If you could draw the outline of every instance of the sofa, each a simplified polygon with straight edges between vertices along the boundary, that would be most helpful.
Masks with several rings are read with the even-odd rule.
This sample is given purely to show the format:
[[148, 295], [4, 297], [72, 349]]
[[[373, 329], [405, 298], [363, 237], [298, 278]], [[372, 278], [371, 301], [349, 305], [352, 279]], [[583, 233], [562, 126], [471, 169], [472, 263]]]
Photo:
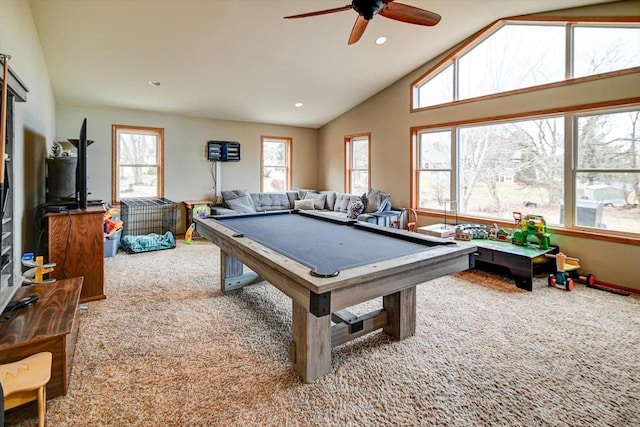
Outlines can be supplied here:
[[311, 210], [323, 216], [347, 220], [352, 219], [365, 222], [389, 226], [400, 216], [401, 212], [392, 208], [390, 195], [379, 190], [372, 189], [361, 196], [333, 191], [320, 191], [301, 189], [296, 191], [276, 192], [263, 192], [253, 193], [246, 190], [238, 190], [222, 191], [222, 204], [211, 206], [211, 216], [290, 210]]

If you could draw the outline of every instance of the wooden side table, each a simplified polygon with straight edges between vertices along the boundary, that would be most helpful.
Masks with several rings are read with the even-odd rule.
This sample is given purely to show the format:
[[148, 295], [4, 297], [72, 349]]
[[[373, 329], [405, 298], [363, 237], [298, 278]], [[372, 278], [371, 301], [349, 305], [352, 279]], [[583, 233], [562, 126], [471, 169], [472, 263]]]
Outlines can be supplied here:
[[82, 276], [70, 279], [60, 280], [53, 283], [40, 284], [23, 287], [17, 291], [14, 300], [31, 295], [38, 295], [40, 299], [30, 306], [2, 316], [0, 324], [0, 364], [11, 363], [40, 352], [46, 351], [52, 353], [51, 378], [46, 388], [46, 395], [48, 399], [66, 394], [79, 323], [76, 314], [83, 282]]
[[[198, 200], [194, 201], [184, 201], [186, 209], [186, 222], [185, 233], [193, 222], [193, 212], [195, 207], [201, 205], [208, 205], [214, 203], [208, 200]], [[196, 230], [191, 237], [200, 237]]]

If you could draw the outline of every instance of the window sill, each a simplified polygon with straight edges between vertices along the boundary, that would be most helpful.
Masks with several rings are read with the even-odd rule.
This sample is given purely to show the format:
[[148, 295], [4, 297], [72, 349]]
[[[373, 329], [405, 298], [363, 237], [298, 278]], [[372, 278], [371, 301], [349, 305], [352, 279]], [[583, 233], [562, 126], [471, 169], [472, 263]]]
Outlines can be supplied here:
[[[570, 229], [558, 226], [548, 226], [548, 230], [553, 234], [567, 236], [617, 243], [636, 246], [640, 246], [640, 236], [634, 235], [625, 235], [621, 233], [611, 232], [609, 230], [597, 231], [596, 229], [575, 227]], [[490, 224], [495, 223], [502, 227], [512, 228], [514, 226], [513, 222], [494, 220], [478, 217], [457, 215], [457, 223], [469, 222], [473, 223]], [[445, 218], [444, 214], [440, 212], [431, 211], [423, 209], [419, 210], [415, 209], [418, 215], [433, 218]], [[446, 218], [448, 223], [453, 222], [454, 216], [447, 213]]]

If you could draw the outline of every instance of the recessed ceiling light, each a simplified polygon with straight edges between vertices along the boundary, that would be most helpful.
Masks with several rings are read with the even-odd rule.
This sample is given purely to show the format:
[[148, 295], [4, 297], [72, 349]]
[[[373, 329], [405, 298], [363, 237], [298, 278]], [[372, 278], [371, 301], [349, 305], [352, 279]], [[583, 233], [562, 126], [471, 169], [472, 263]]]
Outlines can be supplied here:
[[155, 86], [157, 87], [161, 85], [161, 82], [155, 80], [151, 80], [147, 83], [150, 85]]
[[302, 107], [303, 105], [303, 103], [302, 102], [298, 102], [294, 104], [296, 108], [297, 107]]
[[385, 43], [387, 40], [388, 39], [384, 36], [380, 36], [382, 37], [378, 37], [375, 42], [377, 45], [381, 45]]

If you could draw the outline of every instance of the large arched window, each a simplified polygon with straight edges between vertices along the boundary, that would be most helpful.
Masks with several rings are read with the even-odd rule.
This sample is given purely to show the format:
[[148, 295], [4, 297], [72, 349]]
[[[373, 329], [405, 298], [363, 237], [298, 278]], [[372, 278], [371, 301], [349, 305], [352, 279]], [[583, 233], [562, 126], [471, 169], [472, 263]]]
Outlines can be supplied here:
[[607, 73], [618, 72], [640, 66], [640, 26], [637, 22], [627, 23], [610, 23], [530, 22], [507, 20], [492, 24], [487, 30], [464, 45], [413, 83], [411, 89], [413, 111], [447, 103], [500, 94], [511, 91], [535, 88], [577, 78], [600, 76]]
[[[412, 112], [431, 112], [426, 118], [443, 116], [445, 120], [412, 127], [412, 208], [433, 215], [439, 215], [451, 208], [466, 221], [495, 221], [504, 225], [513, 222], [514, 211], [542, 214], [551, 226], [596, 235], [637, 238], [640, 232], [640, 97], [608, 99], [583, 97], [565, 101], [546, 96], [557, 88], [570, 94], [573, 87], [634, 76], [640, 72], [640, 17], [592, 17], [571, 19], [552, 17], [525, 17], [498, 21], [468, 40], [411, 84]], [[504, 98], [524, 101], [515, 112], [504, 108], [490, 109]], [[451, 107], [463, 116], [451, 120], [446, 113]], [[528, 110], [526, 101], [530, 99], [539, 100]]]

